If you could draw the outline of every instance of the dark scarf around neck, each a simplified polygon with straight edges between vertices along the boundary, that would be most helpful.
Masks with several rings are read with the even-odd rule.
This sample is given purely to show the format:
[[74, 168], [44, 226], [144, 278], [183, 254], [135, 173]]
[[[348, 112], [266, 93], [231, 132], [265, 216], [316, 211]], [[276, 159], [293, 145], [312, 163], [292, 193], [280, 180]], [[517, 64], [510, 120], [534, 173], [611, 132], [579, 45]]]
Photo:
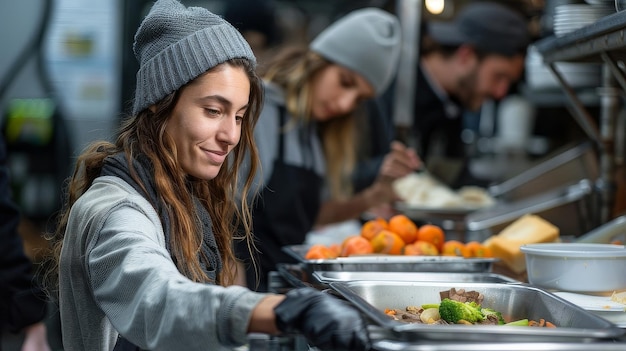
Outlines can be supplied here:
[[[142, 188], [131, 176], [130, 170], [124, 153], [120, 153], [105, 158], [100, 176], [114, 176], [122, 179], [130, 185], [146, 198], [152, 204], [159, 215], [162, 223], [165, 237], [166, 247], [171, 256], [170, 238], [172, 234], [170, 229], [171, 223], [163, 200], [158, 194], [154, 180], [154, 171], [151, 163], [145, 155], [140, 155], [133, 160], [133, 167], [146, 189], [147, 194]], [[212, 228], [212, 222], [209, 214], [196, 196], [193, 196], [194, 206], [195, 211], [202, 225], [203, 237], [201, 249], [199, 253], [199, 258], [203, 269], [212, 282], [218, 284], [217, 277], [222, 268], [222, 262]], [[173, 261], [177, 260], [172, 256]]]

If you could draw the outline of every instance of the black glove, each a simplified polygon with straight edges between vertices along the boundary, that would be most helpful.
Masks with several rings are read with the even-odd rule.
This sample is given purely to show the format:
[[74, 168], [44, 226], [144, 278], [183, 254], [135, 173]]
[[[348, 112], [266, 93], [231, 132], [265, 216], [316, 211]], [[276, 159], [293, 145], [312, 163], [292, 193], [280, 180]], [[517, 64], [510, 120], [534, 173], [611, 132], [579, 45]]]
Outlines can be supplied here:
[[283, 332], [301, 332], [314, 346], [328, 350], [370, 350], [370, 343], [365, 324], [358, 311], [339, 299], [312, 288], [298, 288], [288, 292], [285, 299], [274, 309], [277, 327]]

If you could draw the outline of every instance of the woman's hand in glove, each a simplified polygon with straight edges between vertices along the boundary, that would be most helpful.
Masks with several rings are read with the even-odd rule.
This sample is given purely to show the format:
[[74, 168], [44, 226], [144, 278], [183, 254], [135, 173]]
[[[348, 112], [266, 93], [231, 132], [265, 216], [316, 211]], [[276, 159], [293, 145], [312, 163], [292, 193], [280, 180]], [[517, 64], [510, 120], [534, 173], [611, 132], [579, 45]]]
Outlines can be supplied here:
[[359, 313], [343, 301], [312, 288], [298, 288], [288, 292], [285, 299], [274, 309], [278, 329], [283, 332], [300, 332], [316, 347], [329, 350], [370, 350], [370, 343], [365, 324]]

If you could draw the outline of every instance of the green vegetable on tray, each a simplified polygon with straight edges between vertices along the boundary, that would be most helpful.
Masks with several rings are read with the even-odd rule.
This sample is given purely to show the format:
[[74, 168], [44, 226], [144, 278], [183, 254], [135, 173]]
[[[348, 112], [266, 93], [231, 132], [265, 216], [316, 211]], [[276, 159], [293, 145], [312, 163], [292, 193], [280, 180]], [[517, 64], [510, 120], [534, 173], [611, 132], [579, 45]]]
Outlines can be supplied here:
[[474, 302], [461, 302], [447, 298], [444, 298], [439, 305], [439, 313], [442, 319], [450, 323], [458, 323], [461, 321], [465, 321], [471, 323], [476, 323], [485, 319], [486, 317], [482, 314], [480, 305]]
[[529, 326], [529, 320], [527, 319], [522, 319], [520, 320], [514, 321], [504, 324], [506, 326]]
[[[529, 319], [523, 319], [506, 323], [501, 313], [500, 312], [490, 308], [484, 308], [475, 302], [461, 302], [445, 298], [439, 305], [439, 313], [442, 319], [450, 323], [461, 323], [464, 321], [474, 324], [484, 320], [489, 316], [495, 316], [498, 322], [498, 325], [511, 326], [529, 326]], [[425, 306], [432, 306], [430, 305], [422, 305]]]
[[481, 313], [486, 317], [490, 315], [492, 315], [496, 317], [499, 325], [503, 325], [506, 324], [506, 323], [501, 313], [501, 312], [494, 310], [490, 308], [481, 308]]
[[405, 311], [394, 309], [386, 309], [385, 313], [394, 319], [408, 323], [442, 324], [461, 324], [472, 325], [476, 324], [487, 325], [542, 327], [555, 328], [556, 325], [542, 318], [536, 321], [527, 318], [508, 322], [506, 322], [501, 312], [489, 307], [482, 307], [482, 295], [475, 291], [466, 291], [462, 289], [449, 289], [451, 290], [441, 292], [441, 303], [427, 303], [420, 306], [407, 306]]

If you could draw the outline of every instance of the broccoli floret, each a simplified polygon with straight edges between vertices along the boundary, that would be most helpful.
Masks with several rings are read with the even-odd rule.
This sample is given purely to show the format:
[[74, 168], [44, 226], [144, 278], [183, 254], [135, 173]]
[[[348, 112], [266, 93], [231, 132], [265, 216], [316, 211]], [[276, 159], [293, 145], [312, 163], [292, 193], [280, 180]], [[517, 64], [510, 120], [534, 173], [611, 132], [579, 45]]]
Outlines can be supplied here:
[[527, 319], [523, 319], [515, 321], [514, 321], [504, 324], [506, 326], [528, 326], [529, 324], [529, 320]]
[[460, 320], [464, 320], [471, 323], [475, 323], [484, 319], [484, 317], [481, 312], [480, 305], [474, 302], [461, 302], [447, 298], [444, 298], [439, 305], [439, 312], [442, 319], [450, 323], [456, 323]]
[[481, 308], [481, 312], [482, 314], [485, 318], [490, 315], [494, 315], [497, 319], [498, 320], [498, 324], [501, 325], [505, 324], [505, 321], [501, 313], [501, 312], [494, 310], [490, 308]]

